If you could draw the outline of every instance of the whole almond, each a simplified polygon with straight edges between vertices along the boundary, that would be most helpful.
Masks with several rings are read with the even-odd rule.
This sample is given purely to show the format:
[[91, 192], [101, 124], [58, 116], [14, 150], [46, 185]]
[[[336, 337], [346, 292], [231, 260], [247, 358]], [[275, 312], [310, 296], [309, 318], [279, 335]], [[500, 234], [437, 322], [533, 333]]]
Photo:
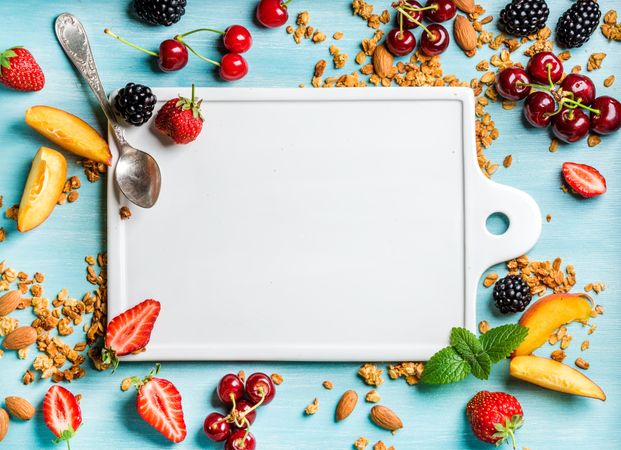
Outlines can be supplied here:
[[468, 14], [471, 13], [475, 12], [476, 8], [476, 6], [474, 0], [454, 0], [454, 3], [457, 8], [463, 12]]
[[383, 78], [387, 77], [391, 73], [394, 61], [393, 55], [389, 52], [383, 44], [377, 46], [373, 54], [373, 64], [375, 72], [379, 77]]
[[0, 316], [6, 316], [15, 310], [21, 301], [21, 291], [15, 290], [7, 293], [0, 297]]
[[391, 431], [395, 431], [399, 429], [403, 428], [403, 424], [400, 418], [390, 409], [384, 406], [376, 405], [371, 410], [370, 416], [372, 421], [378, 426]]
[[356, 392], [352, 390], [347, 390], [342, 396], [337, 405], [336, 412], [336, 421], [341, 421], [348, 417], [353, 411], [356, 405], [358, 400], [358, 396]]
[[476, 32], [472, 24], [465, 16], [457, 15], [454, 22], [454, 36], [457, 43], [464, 51], [468, 52], [472, 51], [476, 48], [477, 38]]
[[7, 413], [4, 409], [0, 408], [0, 442], [3, 440], [6, 435], [8, 431], [9, 421], [9, 417]]
[[29, 326], [24, 326], [18, 328], [4, 338], [3, 345], [7, 350], [19, 350], [27, 347], [31, 345], [36, 341], [37, 337], [37, 332], [33, 327]]
[[10, 415], [16, 418], [23, 420], [29, 420], [33, 417], [35, 413], [35, 409], [33, 405], [27, 400], [23, 398], [15, 396], [10, 396], [5, 398], [6, 407]]

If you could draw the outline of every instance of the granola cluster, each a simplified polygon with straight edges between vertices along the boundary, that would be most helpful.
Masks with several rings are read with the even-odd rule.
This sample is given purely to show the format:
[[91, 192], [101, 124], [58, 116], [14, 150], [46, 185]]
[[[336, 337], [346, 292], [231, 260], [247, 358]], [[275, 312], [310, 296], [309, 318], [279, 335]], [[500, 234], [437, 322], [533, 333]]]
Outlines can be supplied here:
[[354, 15], [358, 16], [367, 21], [367, 24], [369, 28], [377, 29], [383, 24], [389, 23], [391, 18], [388, 10], [384, 10], [381, 14], [374, 14], [374, 5], [368, 3], [363, 0], [353, 0], [352, 4], [352, 8]]
[[601, 30], [604, 36], [609, 40], [621, 41], [621, 23], [617, 23], [618, 17], [618, 13], [614, 10], [609, 10], [604, 16], [603, 24], [601, 26]]
[[298, 14], [296, 21], [297, 29], [290, 25], [286, 29], [287, 33], [292, 35], [295, 43], [300, 44], [303, 39], [309, 39], [316, 43], [324, 42], [327, 38], [326, 34], [309, 25], [310, 17], [310, 13], [307, 11], [303, 11]]
[[555, 293], [566, 293], [570, 291], [576, 283], [576, 273], [573, 265], [569, 264], [562, 271], [562, 260], [559, 256], [553, 261], [530, 261], [527, 255], [508, 261], [506, 265], [510, 275], [521, 275], [531, 289], [532, 295], [536, 295], [543, 296], [549, 288]]

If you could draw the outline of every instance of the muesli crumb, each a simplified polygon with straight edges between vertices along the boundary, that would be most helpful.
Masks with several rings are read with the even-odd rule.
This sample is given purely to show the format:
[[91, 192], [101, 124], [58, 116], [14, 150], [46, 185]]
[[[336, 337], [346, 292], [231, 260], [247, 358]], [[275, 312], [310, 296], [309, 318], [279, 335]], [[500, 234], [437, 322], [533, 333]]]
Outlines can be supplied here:
[[378, 368], [377, 365], [370, 363], [365, 363], [359, 368], [358, 374], [363, 380], [365, 384], [376, 387], [380, 386], [383, 382], [382, 376], [383, 370]]
[[314, 415], [318, 410], [318, 398], [315, 398], [311, 404], [307, 405], [307, 406], [305, 409], [305, 414], [308, 415]]
[[368, 392], [365, 397], [365, 400], [370, 403], [376, 403], [380, 401], [381, 399], [380, 395], [378, 394], [376, 390], [372, 390]]
[[367, 446], [369, 442], [367, 438], [363, 437], [360, 437], [353, 445], [356, 450], [364, 450]]
[[272, 380], [273, 381], [275, 385], [280, 385], [283, 383], [284, 379], [282, 375], [277, 373], [273, 373], [271, 376]]
[[327, 380], [323, 382], [322, 385], [326, 390], [332, 390], [334, 387], [334, 385], [332, 381]]
[[489, 324], [486, 320], [482, 320], [479, 324], [478, 328], [480, 333], [480, 334], [484, 334], [488, 332], [491, 328]]
[[127, 219], [131, 218], [132, 214], [131, 210], [126, 206], [122, 206], [119, 211], [120, 218], [123, 220], [127, 220]]

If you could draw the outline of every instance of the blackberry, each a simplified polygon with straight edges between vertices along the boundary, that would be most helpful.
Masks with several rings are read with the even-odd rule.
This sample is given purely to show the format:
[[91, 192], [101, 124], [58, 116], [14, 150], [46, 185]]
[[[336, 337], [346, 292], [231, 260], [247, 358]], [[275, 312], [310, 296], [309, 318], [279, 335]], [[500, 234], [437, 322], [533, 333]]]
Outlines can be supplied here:
[[149, 87], [138, 84], [128, 83], [125, 87], [119, 90], [114, 102], [115, 108], [120, 115], [129, 123], [135, 126], [140, 126], [147, 122], [152, 116], [157, 100], [156, 96], [154, 95]]
[[499, 280], [496, 284], [493, 291], [493, 297], [496, 305], [500, 312], [504, 314], [512, 312], [514, 313], [524, 311], [532, 299], [530, 288], [521, 276], [510, 275]]
[[574, 48], [582, 46], [586, 42], [587, 42], [596, 29], [598, 25], [601, 15], [600, 7], [594, 0], [579, 0], [563, 13], [558, 22], [556, 30], [556, 37], [558, 42], [562, 45], [568, 48]]
[[537, 33], [540, 29], [544, 28], [549, 15], [549, 9], [545, 0], [512, 0], [512, 2], [504, 7], [500, 13], [500, 22], [507, 33], [517, 36], [522, 37]]
[[134, 0], [133, 6], [136, 13], [143, 20], [151, 24], [158, 24], [168, 26], [178, 22], [185, 13], [186, 0]]

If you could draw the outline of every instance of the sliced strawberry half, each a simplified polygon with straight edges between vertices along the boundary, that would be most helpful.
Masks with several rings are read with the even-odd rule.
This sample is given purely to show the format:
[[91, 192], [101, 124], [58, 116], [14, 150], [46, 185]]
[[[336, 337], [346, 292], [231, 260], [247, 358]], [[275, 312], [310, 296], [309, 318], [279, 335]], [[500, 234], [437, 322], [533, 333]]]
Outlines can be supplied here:
[[606, 181], [599, 171], [593, 167], [584, 164], [580, 164], [572, 162], [565, 162], [562, 167], [563, 176], [568, 186], [581, 196], [585, 198], [590, 198], [604, 194], [607, 190]]
[[75, 396], [68, 390], [58, 385], [52, 385], [45, 396], [43, 405], [44, 421], [48, 427], [57, 438], [55, 442], [66, 441], [69, 449], [69, 441], [75, 434], [82, 422], [81, 410]]
[[108, 325], [107, 330], [104, 348], [102, 352], [102, 358], [104, 363], [111, 364], [116, 368], [118, 365], [118, 357], [127, 355], [144, 349], [149, 342], [153, 328], [161, 308], [160, 302], [152, 299], [147, 299], [112, 319]]
[[142, 418], [171, 441], [177, 443], [183, 441], [187, 435], [187, 429], [182, 408], [182, 399], [181, 395], [173, 383], [167, 380], [153, 377], [159, 370], [159, 363], [155, 369], [148, 376], [143, 379], [136, 377], [131, 377], [131, 382], [137, 387], [138, 393], [136, 406], [139, 413]]

